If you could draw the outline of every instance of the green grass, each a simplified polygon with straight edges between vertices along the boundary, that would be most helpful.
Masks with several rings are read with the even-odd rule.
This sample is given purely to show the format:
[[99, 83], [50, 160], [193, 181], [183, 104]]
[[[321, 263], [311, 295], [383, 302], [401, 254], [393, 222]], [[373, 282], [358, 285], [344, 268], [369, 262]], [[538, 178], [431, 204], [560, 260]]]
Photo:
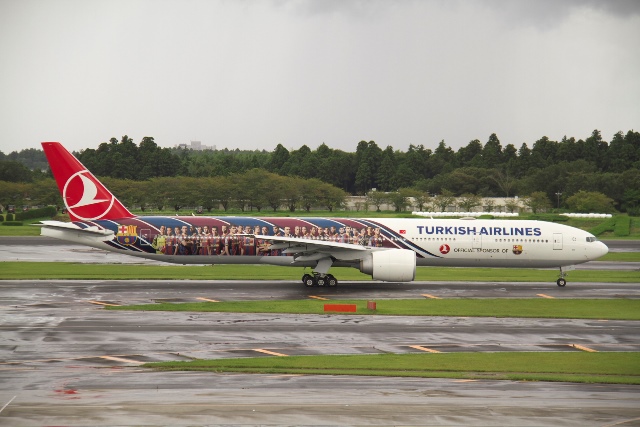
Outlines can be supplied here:
[[377, 310], [367, 310], [367, 300], [337, 300], [323, 301], [314, 299], [299, 300], [247, 301], [174, 303], [164, 303], [106, 307], [109, 310], [162, 311], [213, 312], [324, 314], [324, 304], [356, 304], [357, 312], [351, 314], [426, 316], [498, 317], [529, 318], [566, 318], [628, 320], [640, 320], [640, 299], [511, 299], [507, 298], [493, 299], [471, 299], [463, 298], [441, 299], [425, 299], [396, 299], [376, 300]]
[[[310, 272], [302, 268], [258, 265], [179, 266], [173, 265], [160, 266], [146, 265], [97, 264], [33, 262], [1, 262], [0, 267], [2, 279], [59, 279], [148, 280], [185, 280], [283, 280], [300, 281], [304, 271]], [[471, 268], [418, 267], [416, 277], [417, 281], [462, 281], [525, 282], [536, 281], [553, 283], [557, 278], [558, 270]], [[622, 282], [631, 283], [640, 282], [640, 273], [633, 271], [599, 270], [570, 271], [568, 281], [585, 282]], [[330, 270], [340, 281], [371, 280], [370, 276], [364, 274], [353, 268], [337, 267]], [[105, 255], [105, 262], [109, 262], [109, 257]]]
[[40, 227], [32, 226], [26, 222], [19, 226], [13, 225], [0, 225], [0, 236], [40, 236]]
[[640, 262], [640, 252], [611, 252], [603, 257], [598, 259], [598, 261], [621, 262]]
[[184, 362], [171, 362], [149, 363], [143, 366], [161, 370], [232, 372], [275, 374], [301, 374], [352, 375], [474, 379], [533, 381], [560, 381], [590, 383], [640, 384], [640, 353], [633, 352], [599, 353], [565, 352], [505, 352], [497, 353], [398, 354], [268, 357], [233, 359], [199, 360]]

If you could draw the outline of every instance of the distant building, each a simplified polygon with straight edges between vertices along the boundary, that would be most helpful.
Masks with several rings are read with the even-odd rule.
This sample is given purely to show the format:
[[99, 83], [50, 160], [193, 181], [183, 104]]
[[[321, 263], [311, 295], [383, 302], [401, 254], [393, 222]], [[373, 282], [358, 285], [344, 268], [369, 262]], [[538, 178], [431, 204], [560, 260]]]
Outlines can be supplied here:
[[185, 143], [175, 145], [175, 148], [187, 150], [188, 149], [196, 151], [211, 150], [216, 150], [216, 146], [211, 146], [203, 145], [201, 141], [190, 141], [190, 145]]

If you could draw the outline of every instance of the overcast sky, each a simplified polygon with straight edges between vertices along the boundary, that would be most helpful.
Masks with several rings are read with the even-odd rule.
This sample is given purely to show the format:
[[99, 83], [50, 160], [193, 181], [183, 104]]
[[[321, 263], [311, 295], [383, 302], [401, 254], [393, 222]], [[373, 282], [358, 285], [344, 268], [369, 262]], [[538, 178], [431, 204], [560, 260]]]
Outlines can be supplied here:
[[495, 132], [503, 144], [531, 145], [543, 135], [558, 141], [565, 135], [585, 139], [597, 128], [608, 142], [617, 131], [640, 130], [640, 0], [537, 0], [533, 1], [495, 0], [266, 0], [262, 1], [160, 0], [0, 0], [0, 150], [5, 153], [26, 148], [40, 148], [40, 141], [60, 141], [70, 149], [96, 148], [102, 142], [127, 134], [137, 143], [145, 136], [153, 136], [160, 146], [169, 147], [194, 140], [220, 148], [273, 150], [278, 143], [294, 150], [305, 144], [314, 149], [323, 142], [332, 147], [354, 152], [359, 140], [374, 140], [380, 146], [406, 150], [410, 144], [422, 144], [433, 150], [441, 140], [456, 150], [477, 137], [483, 144]]

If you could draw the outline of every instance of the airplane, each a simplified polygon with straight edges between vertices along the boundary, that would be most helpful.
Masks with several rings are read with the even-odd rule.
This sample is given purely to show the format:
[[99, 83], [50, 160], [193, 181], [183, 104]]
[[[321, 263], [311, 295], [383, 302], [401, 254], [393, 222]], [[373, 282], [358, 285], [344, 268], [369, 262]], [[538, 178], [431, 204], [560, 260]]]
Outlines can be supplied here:
[[557, 286], [566, 286], [565, 274], [577, 264], [594, 260], [608, 253], [608, 248], [593, 235], [580, 229], [556, 223], [528, 220], [481, 219], [377, 218], [366, 219], [340, 218], [208, 216], [138, 216], [131, 213], [104, 185], [58, 142], [43, 142], [42, 146], [72, 222], [41, 220], [41, 235], [48, 236], [109, 251], [176, 264], [260, 264], [311, 268], [312, 274], [305, 273], [301, 279], [305, 286], [337, 286], [338, 281], [329, 271], [331, 267], [353, 267], [377, 280], [391, 282], [409, 282], [415, 280], [416, 266], [547, 268], [560, 268]]

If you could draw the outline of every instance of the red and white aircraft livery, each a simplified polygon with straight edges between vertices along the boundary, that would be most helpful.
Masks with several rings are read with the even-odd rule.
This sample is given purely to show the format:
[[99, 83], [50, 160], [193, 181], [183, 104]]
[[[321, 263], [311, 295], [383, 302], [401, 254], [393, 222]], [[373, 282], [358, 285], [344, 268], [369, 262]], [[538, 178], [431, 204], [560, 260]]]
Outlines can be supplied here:
[[557, 286], [566, 286], [565, 273], [571, 266], [597, 259], [608, 252], [608, 248], [591, 234], [576, 228], [554, 223], [524, 220], [432, 219], [379, 218], [371, 219], [172, 216], [137, 216], [132, 214], [105, 186], [58, 142], [44, 142], [43, 147], [72, 222], [43, 221], [41, 234], [106, 250], [178, 264], [263, 264], [313, 268], [313, 274], [305, 274], [302, 279], [306, 286], [337, 286], [337, 279], [328, 272], [331, 266], [352, 266], [376, 280], [395, 282], [414, 281], [417, 266], [561, 268]]

